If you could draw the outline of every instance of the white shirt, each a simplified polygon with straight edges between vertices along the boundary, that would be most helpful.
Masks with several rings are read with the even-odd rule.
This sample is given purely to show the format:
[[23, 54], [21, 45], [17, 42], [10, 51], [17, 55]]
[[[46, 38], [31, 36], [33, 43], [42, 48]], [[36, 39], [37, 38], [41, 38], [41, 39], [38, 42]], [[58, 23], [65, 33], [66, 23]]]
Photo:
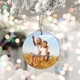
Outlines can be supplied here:
[[39, 52], [41, 47], [39, 46], [35, 46], [35, 52], [34, 50], [35, 54], [39, 54], [37, 53]]
[[46, 49], [42, 47], [40, 50], [41, 51], [41, 55], [46, 55]]

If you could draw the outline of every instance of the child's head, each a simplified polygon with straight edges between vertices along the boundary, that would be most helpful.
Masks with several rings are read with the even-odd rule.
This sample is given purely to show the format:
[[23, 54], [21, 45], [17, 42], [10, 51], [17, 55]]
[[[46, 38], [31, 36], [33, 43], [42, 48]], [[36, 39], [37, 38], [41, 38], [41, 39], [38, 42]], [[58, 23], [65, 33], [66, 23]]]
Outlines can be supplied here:
[[42, 39], [41, 38], [37, 38], [36, 40], [36, 44], [41, 44], [42, 43]]
[[43, 41], [42, 44], [42, 45], [45, 49], [47, 46], [47, 41]]

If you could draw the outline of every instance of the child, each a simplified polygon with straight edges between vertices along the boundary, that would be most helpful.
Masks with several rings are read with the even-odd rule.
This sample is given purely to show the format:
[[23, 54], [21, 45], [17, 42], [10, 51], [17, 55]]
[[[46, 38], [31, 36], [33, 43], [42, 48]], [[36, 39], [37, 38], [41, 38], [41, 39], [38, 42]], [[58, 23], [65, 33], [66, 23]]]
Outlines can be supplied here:
[[33, 65], [33, 61], [36, 60], [37, 56], [38, 58], [38, 53], [40, 49], [42, 46], [42, 42], [41, 38], [37, 38], [35, 42], [35, 40], [34, 36], [32, 36], [32, 40], [35, 47], [35, 51], [34, 52], [36, 53], [30, 53], [32, 54], [30, 60], [30, 65], [32, 66]]
[[50, 53], [49, 51], [48, 53], [48, 50], [47, 41], [43, 41], [42, 43], [42, 47], [38, 53], [38, 55], [42, 55], [41, 61], [46, 60], [47, 61], [49, 57]]

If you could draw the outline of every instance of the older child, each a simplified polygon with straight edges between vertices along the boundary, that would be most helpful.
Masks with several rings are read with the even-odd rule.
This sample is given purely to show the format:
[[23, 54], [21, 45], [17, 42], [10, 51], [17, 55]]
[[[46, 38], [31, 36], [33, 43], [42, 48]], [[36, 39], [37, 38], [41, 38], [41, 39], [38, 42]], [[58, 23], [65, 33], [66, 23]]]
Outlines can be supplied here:
[[32, 40], [35, 47], [35, 49], [34, 53], [30, 53], [32, 54], [30, 60], [30, 65], [32, 66], [33, 65], [33, 61], [36, 60], [37, 56], [38, 58], [38, 53], [40, 49], [42, 46], [42, 42], [41, 38], [37, 38], [35, 42], [35, 40], [34, 36], [32, 36]]

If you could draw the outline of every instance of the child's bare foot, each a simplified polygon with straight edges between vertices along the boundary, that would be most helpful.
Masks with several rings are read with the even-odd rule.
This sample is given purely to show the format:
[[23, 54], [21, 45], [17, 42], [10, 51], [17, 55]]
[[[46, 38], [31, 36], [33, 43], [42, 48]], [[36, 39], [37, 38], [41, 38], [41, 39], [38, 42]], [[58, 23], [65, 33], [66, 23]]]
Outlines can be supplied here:
[[42, 60], [41, 58], [40, 62], [44, 61]]
[[31, 66], [33, 66], [33, 63], [28, 64]]
[[42, 56], [40, 60], [41, 62], [45, 61], [45, 58]]

